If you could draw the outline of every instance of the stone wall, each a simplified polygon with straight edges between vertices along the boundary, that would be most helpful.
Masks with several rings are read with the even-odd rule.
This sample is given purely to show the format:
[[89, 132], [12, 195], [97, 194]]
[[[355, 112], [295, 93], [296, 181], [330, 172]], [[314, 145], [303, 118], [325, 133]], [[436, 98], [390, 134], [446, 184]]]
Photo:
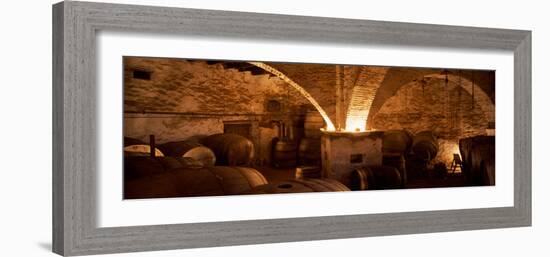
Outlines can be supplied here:
[[344, 133], [334, 132], [324, 132], [321, 138], [322, 168], [322, 177], [327, 178], [336, 179], [345, 185], [350, 187], [350, 176], [353, 171], [358, 168], [370, 165], [382, 165], [382, 143], [383, 133], [377, 132]]
[[432, 76], [436, 75], [443, 76], [446, 71], [450, 80], [458, 80], [455, 78], [460, 77], [463, 83], [469, 83], [473, 81], [476, 85], [476, 88], [488, 97], [489, 101], [484, 101], [494, 105], [495, 101], [495, 71], [485, 70], [478, 70], [474, 71], [470, 70], [453, 70], [422, 68], [391, 67], [386, 74], [377, 92], [372, 104], [369, 114], [369, 127], [373, 127], [371, 122], [380, 109], [390, 97], [394, 96], [401, 87], [415, 81], [421, 80], [427, 76]]
[[[254, 143], [259, 161], [269, 161], [270, 142], [278, 133], [278, 126], [271, 121], [282, 121], [290, 125], [311, 106], [305, 98], [277, 77], [266, 75], [253, 75], [249, 72], [241, 72], [236, 69], [228, 69], [219, 64], [211, 65], [203, 61], [189, 61], [178, 59], [126, 57], [124, 61], [124, 135], [147, 141], [150, 134], [155, 135], [158, 143], [181, 140], [200, 135], [209, 135], [224, 132], [224, 122], [247, 122], [251, 124], [251, 139]], [[266, 108], [267, 100], [276, 100], [283, 104], [280, 112], [269, 112]], [[134, 70], [150, 72], [150, 80], [134, 78]]]
[[472, 104], [472, 96], [461, 87], [453, 83], [445, 84], [444, 79], [432, 79], [420, 81], [414, 81], [404, 86], [385, 102], [371, 122], [374, 130], [405, 129], [413, 133], [429, 130], [433, 131], [438, 138], [440, 150], [434, 162], [443, 161], [450, 167], [453, 153], [458, 153], [458, 142], [460, 138], [486, 134], [486, 129], [494, 124], [494, 120], [488, 120], [482, 109], [475, 101], [475, 96]]
[[[124, 135], [146, 140], [150, 134], [156, 135], [158, 143], [187, 139], [194, 136], [222, 133], [226, 122], [248, 122], [251, 126], [251, 137], [256, 147], [256, 152], [261, 162], [269, 161], [271, 140], [279, 134], [277, 123], [281, 122], [294, 127], [312, 105], [296, 90], [280, 78], [267, 73], [255, 75], [248, 71], [240, 71], [217, 62], [163, 58], [125, 57], [124, 62], [124, 104], [125, 114]], [[359, 113], [369, 113], [369, 128], [378, 130], [405, 129], [415, 133], [425, 130], [433, 130], [440, 139], [440, 155], [435, 159], [449, 164], [459, 138], [485, 134], [487, 128], [494, 126], [494, 72], [480, 71], [471, 74], [475, 77], [478, 99], [473, 101], [468, 89], [457, 85], [456, 76], [465, 74], [457, 71], [449, 71], [450, 82], [446, 84], [441, 69], [426, 69], [391, 67], [370, 67], [343, 65], [338, 69], [333, 65], [278, 63], [267, 63], [304, 88], [322, 107], [336, 124], [336, 110], [347, 112], [353, 97], [354, 87], [367, 87], [358, 104], [373, 107], [360, 109]], [[268, 111], [266, 106], [269, 100], [279, 101], [282, 105], [281, 110], [276, 112]], [[144, 71], [150, 75], [150, 80], [135, 78], [134, 71]], [[336, 109], [337, 98], [342, 105]], [[485, 95], [483, 102], [478, 95]]]
[[[303, 97], [278, 78], [265, 75], [253, 75], [249, 72], [241, 72], [236, 69], [225, 69], [220, 64], [210, 65], [203, 61], [195, 61], [191, 62], [179, 59], [149, 58], [127, 58], [125, 59], [124, 80], [124, 104], [126, 112], [131, 111], [137, 112], [148, 111], [178, 112], [183, 113], [214, 113], [218, 114], [251, 113], [257, 114], [265, 111], [265, 99], [277, 99], [283, 101], [286, 105], [285, 111], [290, 112], [295, 111], [302, 105], [309, 104]], [[151, 72], [151, 80], [135, 79], [132, 76], [135, 69]]]

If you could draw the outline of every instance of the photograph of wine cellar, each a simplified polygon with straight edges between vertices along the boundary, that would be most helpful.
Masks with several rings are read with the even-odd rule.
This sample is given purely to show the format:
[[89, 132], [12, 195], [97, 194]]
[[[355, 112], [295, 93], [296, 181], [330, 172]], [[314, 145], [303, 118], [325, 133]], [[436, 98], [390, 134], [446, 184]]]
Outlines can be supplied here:
[[123, 139], [124, 143], [124, 199], [290, 193], [476, 186], [495, 186], [495, 71], [441, 68], [394, 67], [323, 64], [209, 60], [143, 57], [123, 57], [124, 91]]

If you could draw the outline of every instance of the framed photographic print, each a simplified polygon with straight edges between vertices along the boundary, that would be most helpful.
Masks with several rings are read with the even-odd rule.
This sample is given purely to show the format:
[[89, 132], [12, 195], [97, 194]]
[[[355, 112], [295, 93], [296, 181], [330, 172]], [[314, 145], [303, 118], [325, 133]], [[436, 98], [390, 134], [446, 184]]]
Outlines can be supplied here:
[[526, 226], [531, 226], [531, 31], [264, 14], [68, 1], [53, 5], [53, 187], [53, 251], [63, 256], [359, 237]]

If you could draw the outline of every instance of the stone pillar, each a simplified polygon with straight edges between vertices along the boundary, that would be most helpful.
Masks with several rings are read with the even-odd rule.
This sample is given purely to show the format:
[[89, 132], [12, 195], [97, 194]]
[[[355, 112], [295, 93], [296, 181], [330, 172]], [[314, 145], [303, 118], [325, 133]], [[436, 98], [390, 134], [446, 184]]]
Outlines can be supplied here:
[[345, 115], [343, 111], [345, 109], [344, 102], [343, 88], [342, 77], [343, 69], [344, 68], [339, 65], [335, 65], [335, 85], [336, 107], [335, 105], [336, 122], [335, 127], [336, 125], [336, 130], [342, 130], [343, 128], [344, 115]]
[[353, 133], [345, 132], [323, 131], [321, 141], [322, 173], [322, 178], [329, 178], [337, 180], [347, 186], [350, 186], [350, 173], [357, 168], [369, 165], [382, 165], [382, 142], [383, 132], [359, 132]]

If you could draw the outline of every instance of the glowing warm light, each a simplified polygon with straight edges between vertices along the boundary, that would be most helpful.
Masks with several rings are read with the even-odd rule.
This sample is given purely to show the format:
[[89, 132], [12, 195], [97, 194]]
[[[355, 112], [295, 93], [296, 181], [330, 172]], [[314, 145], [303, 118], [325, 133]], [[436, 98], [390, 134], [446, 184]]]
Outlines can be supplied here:
[[327, 116], [325, 112], [324, 114], [324, 110], [322, 114], [321, 114], [327, 125], [327, 128], [325, 128], [329, 131], [334, 131], [336, 130], [335, 127], [330, 120], [328, 116], [328, 114]]
[[354, 116], [352, 116], [348, 115], [346, 119], [346, 126], [345, 131], [352, 132], [361, 132], [366, 131], [366, 123], [368, 115], [368, 112], [366, 115]]
[[366, 131], [366, 123], [373, 100], [376, 93], [377, 87], [378, 84], [368, 83], [363, 83], [355, 86], [352, 90], [351, 97], [346, 116], [346, 131], [354, 132], [358, 130], [361, 131]]
[[460, 153], [459, 144], [453, 144], [451, 149], [452, 149], [451, 151], [455, 154], [459, 154], [460, 156]]

